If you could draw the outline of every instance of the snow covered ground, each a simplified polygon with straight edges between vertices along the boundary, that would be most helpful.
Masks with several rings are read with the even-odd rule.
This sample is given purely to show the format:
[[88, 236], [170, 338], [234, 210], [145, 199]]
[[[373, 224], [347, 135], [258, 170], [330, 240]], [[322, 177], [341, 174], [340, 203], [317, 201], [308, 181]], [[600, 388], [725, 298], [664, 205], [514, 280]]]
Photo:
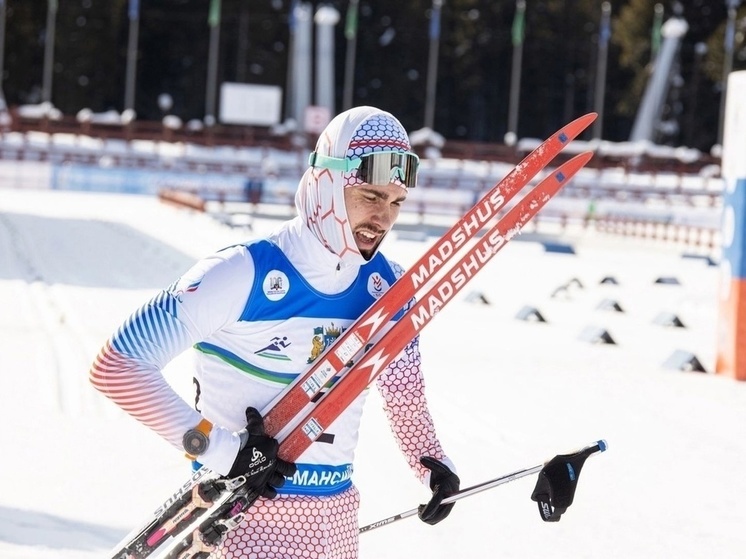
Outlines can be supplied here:
[[[571, 240], [577, 254], [549, 253], [528, 234], [516, 239], [425, 329], [422, 339], [430, 403], [441, 437], [466, 486], [531, 466], [604, 437], [610, 449], [585, 463], [573, 505], [558, 524], [543, 523], [530, 496], [537, 477], [524, 478], [459, 502], [448, 520], [432, 528], [411, 517], [361, 536], [361, 558], [461, 557], [646, 558], [741, 558], [746, 552], [741, 505], [746, 489], [746, 385], [721, 376], [662, 367], [676, 349], [695, 355], [709, 372], [714, 369], [718, 269], [700, 258], [683, 258], [681, 249], [645, 241], [617, 240], [588, 234]], [[144, 196], [0, 189], [0, 417], [2, 421], [0, 472], [0, 556], [4, 559], [99, 559], [185, 479], [189, 470], [181, 454], [113, 406], [88, 385], [87, 370], [100, 346], [119, 323], [158, 289], [167, 285], [199, 257], [231, 243], [264, 233], [275, 222], [255, 221], [253, 230], [225, 227], [206, 216], [172, 208]], [[353, 477], [362, 494], [361, 524], [413, 508], [429, 494], [411, 475], [389, 435], [376, 393], [370, 393]], [[427, 244], [390, 235], [385, 252], [406, 266], [416, 260]], [[605, 328], [617, 344], [593, 344], [580, 337], [587, 327]], [[190, 392], [190, 380], [175, 360], [167, 375], [178, 391]], [[530, 322], [514, 318], [524, 306], [537, 307], [547, 322]], [[674, 313], [686, 328], [665, 327], [655, 322], [660, 313]], [[598, 308], [605, 299], [618, 303], [623, 313]], [[680, 285], [655, 284], [662, 276], [679, 278]], [[469, 302], [474, 293], [481, 293], [491, 305]], [[618, 284], [600, 283], [604, 277], [614, 277]]]

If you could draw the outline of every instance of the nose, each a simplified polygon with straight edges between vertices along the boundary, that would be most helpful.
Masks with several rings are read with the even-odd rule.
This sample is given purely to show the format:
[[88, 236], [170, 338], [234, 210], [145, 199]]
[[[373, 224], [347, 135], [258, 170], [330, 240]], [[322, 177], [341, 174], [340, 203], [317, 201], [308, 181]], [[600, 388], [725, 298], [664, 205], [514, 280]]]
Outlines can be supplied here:
[[399, 211], [399, 207], [387, 202], [382, 202], [379, 208], [375, 213], [374, 221], [382, 230], [387, 231], [391, 228], [398, 217]]

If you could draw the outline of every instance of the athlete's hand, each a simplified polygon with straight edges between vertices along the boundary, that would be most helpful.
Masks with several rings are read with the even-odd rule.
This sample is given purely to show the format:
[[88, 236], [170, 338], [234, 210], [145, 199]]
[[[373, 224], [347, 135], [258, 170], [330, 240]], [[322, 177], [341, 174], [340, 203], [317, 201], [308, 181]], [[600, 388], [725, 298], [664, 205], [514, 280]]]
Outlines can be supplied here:
[[247, 478], [246, 484], [249, 489], [254, 490], [261, 496], [267, 498], [274, 498], [277, 494], [276, 489], [284, 485], [286, 476], [292, 476], [296, 470], [295, 464], [283, 460], [277, 456], [279, 445], [277, 440], [267, 435], [264, 429], [263, 420], [259, 412], [254, 407], [248, 407], [246, 411], [247, 427], [239, 433], [241, 440], [241, 447], [228, 475], [230, 478], [242, 475]]
[[443, 505], [441, 503], [444, 498], [458, 492], [460, 485], [460, 481], [459, 477], [440, 461], [430, 457], [422, 457], [419, 462], [427, 468], [431, 470], [430, 481], [430, 486], [433, 492], [431, 500], [425, 505], [420, 505], [418, 509], [418, 515], [421, 520], [428, 524], [434, 525], [446, 518], [449, 514], [455, 503]]

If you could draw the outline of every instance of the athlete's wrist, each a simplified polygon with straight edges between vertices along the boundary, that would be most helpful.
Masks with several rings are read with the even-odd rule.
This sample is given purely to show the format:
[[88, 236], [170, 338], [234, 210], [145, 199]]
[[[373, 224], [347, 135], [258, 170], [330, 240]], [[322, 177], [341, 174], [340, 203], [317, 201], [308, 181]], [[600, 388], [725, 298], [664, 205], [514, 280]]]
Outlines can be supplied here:
[[231, 468], [239, 452], [241, 443], [239, 434], [222, 427], [214, 426], [210, 434], [210, 440], [208, 448], [205, 453], [196, 458], [200, 463], [216, 473], [223, 475], [227, 475]]

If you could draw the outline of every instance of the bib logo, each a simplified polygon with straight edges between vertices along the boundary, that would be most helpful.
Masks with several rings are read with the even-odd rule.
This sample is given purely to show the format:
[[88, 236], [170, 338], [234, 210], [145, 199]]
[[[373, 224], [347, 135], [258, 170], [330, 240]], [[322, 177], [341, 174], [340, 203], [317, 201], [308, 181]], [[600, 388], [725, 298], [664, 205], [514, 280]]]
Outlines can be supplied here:
[[388, 289], [389, 285], [388, 283], [379, 273], [375, 272], [369, 276], [368, 281], [367, 288], [370, 295], [376, 299], [380, 298]]
[[[172, 293], [176, 299], [180, 302], [184, 302], [184, 295], [187, 293], [193, 293], [197, 291], [201, 284], [202, 278], [198, 279], [200, 280], [195, 281], [191, 281], [182, 279], [178, 281], [169, 287], [168, 291]], [[189, 281], [188, 285], [184, 285], [188, 281]]]
[[328, 327], [319, 326], [314, 328], [313, 333], [311, 354], [307, 361], [310, 364], [330, 345], [335, 341], [346, 328], [342, 327], [336, 327], [333, 323]]
[[286, 275], [282, 272], [278, 270], [272, 270], [266, 276], [263, 283], [263, 290], [267, 298], [271, 301], [277, 301], [283, 298], [287, 293], [289, 289], [289, 281]]

